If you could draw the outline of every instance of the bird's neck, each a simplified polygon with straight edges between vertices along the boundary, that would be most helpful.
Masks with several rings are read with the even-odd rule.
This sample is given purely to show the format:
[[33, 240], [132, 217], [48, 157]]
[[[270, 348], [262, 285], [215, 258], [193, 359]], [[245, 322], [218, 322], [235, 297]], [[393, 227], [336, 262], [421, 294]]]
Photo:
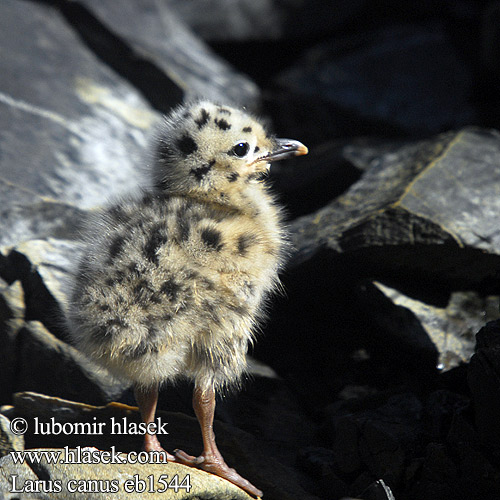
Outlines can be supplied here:
[[210, 205], [211, 207], [231, 213], [246, 215], [252, 217], [258, 217], [260, 214], [274, 212], [273, 207], [273, 199], [262, 182], [259, 182], [222, 190], [212, 189], [210, 191], [194, 189], [183, 193], [171, 193], [171, 194], [184, 197], [199, 203]]

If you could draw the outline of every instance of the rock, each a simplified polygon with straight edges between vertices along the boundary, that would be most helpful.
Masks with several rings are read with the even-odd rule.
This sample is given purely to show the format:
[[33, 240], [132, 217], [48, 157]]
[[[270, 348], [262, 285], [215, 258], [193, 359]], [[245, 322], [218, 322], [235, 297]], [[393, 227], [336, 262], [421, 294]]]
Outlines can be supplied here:
[[476, 444], [477, 438], [471, 436], [473, 433], [472, 429], [465, 419], [467, 413], [471, 406], [470, 399], [466, 396], [449, 391], [449, 390], [440, 389], [429, 394], [424, 404], [423, 421], [424, 433], [431, 439], [438, 442], [445, 437], [448, 442], [453, 442], [457, 447], [462, 442], [468, 442], [471, 444]]
[[16, 350], [15, 345], [17, 333], [24, 324], [25, 311], [24, 294], [20, 282], [16, 281], [9, 285], [0, 278], [0, 343], [3, 347], [0, 350], [0, 402], [10, 401], [15, 385], [16, 361]]
[[[13, 246], [22, 241], [52, 237], [67, 240], [73, 240], [78, 238], [88, 218], [88, 212], [71, 204], [48, 199], [42, 197], [33, 192], [25, 192], [18, 186], [10, 185], [0, 178], [0, 198], [6, 201], [6, 205], [2, 207], [0, 226], [2, 230], [0, 237], [0, 246]], [[19, 191], [23, 193], [18, 195]]]
[[359, 496], [364, 500], [396, 500], [391, 490], [385, 483], [382, 479], [373, 483]]
[[[159, 117], [130, 85], [105, 66], [88, 50], [57, 10], [46, 4], [33, 3], [27, 11], [23, 2], [8, 0], [3, 6], [0, 22], [0, 45], [2, 49], [0, 60], [0, 131], [0, 196], [2, 200], [0, 223], [0, 244], [10, 245], [35, 237], [75, 238], [86, 217], [85, 208], [103, 204], [108, 198], [133, 191], [141, 179], [137, 166], [143, 160], [151, 129]], [[31, 32], [31, 37], [18, 37], [21, 32]]]
[[98, 368], [73, 347], [56, 338], [39, 321], [30, 321], [17, 332], [15, 346], [17, 370], [15, 374], [15, 391], [36, 391], [56, 396], [75, 399], [90, 403], [97, 404], [109, 401], [118, 397], [126, 387], [123, 381], [114, 380], [106, 371]]
[[195, 1], [185, 2], [177, 0], [168, 0], [168, 4], [172, 10], [206, 40], [215, 41], [235, 42], [275, 40], [279, 39], [316, 38], [322, 33], [339, 27], [353, 19], [366, 2], [359, 0], [353, 2], [343, 1], [338, 1], [333, 4], [316, 0], [304, 1], [289, 0], [278, 2], [270, 0], [238, 0], [229, 2], [225, 0]]
[[15, 480], [17, 484], [23, 484], [38, 481], [38, 477], [26, 463], [14, 464], [12, 459], [10, 456], [6, 456], [0, 459], [0, 498], [7, 500], [51, 500], [55, 499], [42, 492], [38, 493], [29, 493], [25, 492], [20, 495], [19, 492], [14, 492], [14, 484], [13, 475], [17, 476]]
[[477, 349], [470, 362], [468, 373], [468, 381], [474, 404], [475, 423], [478, 434], [484, 446], [496, 455], [500, 457], [500, 319], [489, 323], [477, 333], [478, 344]]
[[439, 369], [448, 370], [462, 363], [468, 363], [474, 351], [476, 334], [485, 322], [500, 318], [500, 298], [496, 296], [480, 297], [475, 291], [468, 291], [452, 292], [449, 302], [445, 309], [413, 299], [402, 294], [396, 290], [379, 283], [374, 283], [380, 290], [397, 305], [408, 309], [412, 311], [440, 353], [439, 362]]
[[402, 148], [397, 152], [382, 157], [343, 195], [315, 213], [299, 218], [292, 223], [293, 242], [297, 251], [292, 265], [307, 259], [322, 249], [329, 249], [335, 255], [343, 255], [343, 266], [350, 266], [358, 276], [371, 275], [403, 292], [418, 298], [424, 289], [426, 297], [442, 301], [453, 290], [466, 289], [489, 293], [495, 289], [495, 278], [500, 262], [500, 236], [491, 230], [495, 225], [500, 202], [497, 192], [500, 181], [500, 171], [494, 167], [500, 160], [500, 136], [494, 131], [470, 128], [457, 132], [444, 134], [433, 140]]
[[346, 151], [348, 146], [345, 140], [327, 142], [313, 148], [307, 156], [300, 158], [300, 162], [292, 159], [283, 164], [275, 163], [271, 166], [270, 179], [274, 189], [280, 193], [280, 200], [286, 208], [286, 216], [290, 219], [313, 212], [322, 208], [333, 199], [342, 194], [362, 175], [358, 165], [351, 161], [351, 155]]
[[22, 243], [13, 248], [4, 248], [3, 251], [7, 254], [0, 266], [0, 275], [9, 282], [20, 280], [22, 284], [26, 309], [26, 319], [31, 320], [40, 320], [53, 333], [60, 338], [66, 339], [66, 331], [64, 316], [69, 299], [71, 279], [82, 248], [81, 243], [49, 238], [45, 240], [33, 240]]
[[[372, 134], [379, 134], [381, 129], [387, 132], [422, 134], [431, 134], [476, 123], [479, 119], [477, 112], [470, 104], [469, 95], [472, 89], [472, 75], [449, 40], [444, 25], [437, 23], [424, 25], [408, 24], [382, 26], [375, 29], [341, 39], [335, 39], [312, 48], [290, 69], [284, 71], [277, 79], [281, 92], [291, 104], [302, 96], [313, 101], [328, 103], [335, 119], [325, 124], [332, 135], [360, 135], [366, 133], [364, 127], [371, 128]], [[309, 106], [304, 127], [319, 131], [318, 114]], [[431, 61], [428, 57], [429, 52], [434, 55]]]
[[[165, 3], [159, 4], [153, 0], [146, 0], [139, 3], [129, 0], [116, 4], [91, 0], [80, 1], [106, 28], [116, 34], [127, 43], [138, 57], [153, 64], [158, 68], [182, 89], [185, 99], [192, 99], [196, 97], [203, 97], [235, 105], [245, 105], [255, 110], [259, 99], [258, 88], [250, 79], [232, 69], [228, 64], [218, 57], [200, 40], [192, 33]], [[207, 6], [203, 5], [202, 10], [206, 10]]]
[[[14, 0], [7, 0], [3, 6], [0, 24], [0, 45], [2, 49], [0, 80], [0, 102], [3, 109], [0, 121], [0, 130], [9, 130], [9, 134], [2, 134], [0, 173], [2, 179], [31, 192], [82, 207], [100, 206], [109, 196], [123, 194], [135, 189], [140, 179], [137, 164], [144, 153], [149, 130], [158, 118], [134, 89], [104, 65], [88, 50], [57, 10], [50, 6], [34, 3], [26, 11], [24, 3]], [[20, 37], [19, 33], [31, 33], [31, 37]]]
[[[223, 500], [249, 500], [253, 498], [238, 487], [223, 479], [203, 471], [174, 463], [164, 464], [146, 463], [148, 464], [127, 463], [125, 454], [120, 454], [113, 457], [116, 461], [122, 460], [126, 463], [105, 463], [111, 458], [111, 451], [100, 451], [95, 448], [73, 449], [45, 449], [28, 450], [33, 454], [43, 452], [58, 457], [57, 462], [48, 460], [44, 454], [41, 461], [28, 461], [39, 478], [43, 478], [45, 491], [51, 499], [67, 496], [76, 499], [88, 499], [90, 494], [93, 499], [108, 499], [112, 493], [113, 498], [122, 499], [129, 498], [131, 493], [143, 498], [158, 499], [172, 499], [215, 498]], [[1, 465], [17, 475], [17, 465], [13, 464], [11, 457], [5, 457], [2, 461]], [[96, 463], [65, 463], [79, 457], [78, 452], [84, 457], [86, 452]], [[17, 489], [28, 488], [31, 481], [23, 482], [16, 478]], [[136, 455], [130, 456], [131, 460], [135, 460]]]
[[431, 443], [427, 446], [421, 468], [413, 484], [408, 486], [408, 498], [465, 498], [469, 499], [496, 498], [500, 493], [500, 489], [498, 485], [499, 473], [482, 455], [476, 452], [468, 453], [463, 450], [458, 452], [450, 450], [443, 444]]
[[24, 450], [24, 438], [22, 434], [20, 435], [14, 434], [10, 428], [11, 421], [6, 417], [0, 413], [0, 458], [6, 455], [12, 451], [20, 451]]
[[390, 395], [382, 405], [374, 404], [376, 400], [343, 402], [331, 405], [327, 410], [328, 417], [325, 423], [325, 430], [332, 441], [333, 458], [335, 465], [334, 470], [341, 478], [367, 471], [372, 476], [383, 478], [387, 483], [397, 485], [403, 477], [406, 459], [410, 457], [413, 447], [419, 438], [422, 404], [413, 394]]
[[345, 496], [348, 491], [347, 483], [339, 478], [334, 471], [335, 461], [333, 451], [325, 448], [309, 446], [301, 450], [297, 460], [300, 467], [312, 477], [314, 478], [314, 487], [313, 491], [321, 498], [340, 498]]
[[[122, 424], [124, 417], [126, 422], [141, 422], [137, 408], [117, 403], [112, 403], [105, 406], [97, 407], [33, 393], [17, 393], [14, 398], [14, 407], [13, 416], [25, 418], [28, 423], [28, 430], [25, 436], [26, 448], [56, 447], [55, 448], [92, 446], [101, 449], [109, 449], [114, 445], [119, 452], [128, 452], [140, 450], [143, 436], [131, 434], [111, 434], [113, 422]], [[244, 477], [249, 478], [263, 490], [268, 498], [278, 500], [299, 499], [318, 500], [303, 489], [293, 472], [270, 454], [258, 437], [216, 420], [214, 424], [214, 429], [221, 452], [230, 466], [234, 466]], [[158, 411], [157, 415], [163, 423], [167, 423], [168, 435], [159, 437], [165, 449], [171, 451], [175, 448], [180, 448], [191, 454], [198, 454], [201, 450], [201, 437], [197, 420], [181, 413]], [[103, 423], [104, 427], [95, 427], [96, 432], [102, 429], [102, 433], [77, 433], [44, 435], [35, 433], [35, 416], [41, 422], [51, 422], [52, 417], [59, 423], [79, 424], [84, 423], [96, 424]]]

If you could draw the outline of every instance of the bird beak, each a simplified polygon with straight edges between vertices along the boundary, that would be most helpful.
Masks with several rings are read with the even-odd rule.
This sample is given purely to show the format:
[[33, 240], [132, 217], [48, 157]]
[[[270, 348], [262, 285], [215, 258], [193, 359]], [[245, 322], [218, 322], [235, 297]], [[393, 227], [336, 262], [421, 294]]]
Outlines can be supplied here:
[[294, 156], [306, 155], [308, 153], [308, 149], [305, 145], [298, 141], [289, 139], [276, 139], [276, 148], [271, 152], [264, 158], [266, 161], [271, 162], [280, 160], [288, 158]]

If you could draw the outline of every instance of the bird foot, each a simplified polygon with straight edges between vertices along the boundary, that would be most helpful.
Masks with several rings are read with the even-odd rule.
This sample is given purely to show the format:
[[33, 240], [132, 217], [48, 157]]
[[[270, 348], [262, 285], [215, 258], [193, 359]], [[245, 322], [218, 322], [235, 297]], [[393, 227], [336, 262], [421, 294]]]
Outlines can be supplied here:
[[222, 457], [218, 457], [213, 455], [203, 454], [197, 457], [189, 455], [183, 451], [178, 449], [174, 451], [175, 457], [175, 461], [184, 465], [199, 468], [223, 478], [229, 481], [258, 498], [260, 498], [264, 493], [254, 486], [247, 480], [238, 474], [235, 469], [228, 467]]
[[176, 457], [169, 453], [162, 447], [157, 438], [156, 435], [152, 435], [146, 434], [145, 437], [143, 447], [143, 451], [150, 452], [160, 452], [165, 453], [166, 462], [172, 462], [176, 461]]

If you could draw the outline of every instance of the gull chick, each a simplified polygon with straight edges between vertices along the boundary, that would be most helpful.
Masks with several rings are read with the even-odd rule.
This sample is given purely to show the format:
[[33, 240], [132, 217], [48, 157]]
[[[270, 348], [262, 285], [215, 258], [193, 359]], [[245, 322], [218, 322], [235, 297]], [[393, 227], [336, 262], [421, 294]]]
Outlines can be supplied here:
[[[151, 170], [152, 186], [137, 197], [119, 202], [105, 210], [89, 231], [86, 249], [75, 278], [69, 315], [73, 339], [81, 350], [116, 376], [131, 381], [142, 418], [145, 423], [154, 422], [160, 384], [182, 377], [194, 380], [193, 407], [201, 428], [204, 449], [197, 458], [178, 449], [166, 459], [203, 469], [227, 479], [255, 496], [263, 493], [226, 464], [216, 445], [213, 427], [216, 391], [237, 385], [246, 369], [246, 354], [267, 297], [278, 284], [278, 272], [282, 264], [286, 242], [279, 209], [262, 178], [273, 161], [307, 153], [307, 148], [299, 142], [272, 137], [255, 118], [240, 110], [203, 101], [176, 108], [166, 119], [156, 143], [156, 156]], [[164, 451], [155, 434], [145, 434], [145, 451]]]

